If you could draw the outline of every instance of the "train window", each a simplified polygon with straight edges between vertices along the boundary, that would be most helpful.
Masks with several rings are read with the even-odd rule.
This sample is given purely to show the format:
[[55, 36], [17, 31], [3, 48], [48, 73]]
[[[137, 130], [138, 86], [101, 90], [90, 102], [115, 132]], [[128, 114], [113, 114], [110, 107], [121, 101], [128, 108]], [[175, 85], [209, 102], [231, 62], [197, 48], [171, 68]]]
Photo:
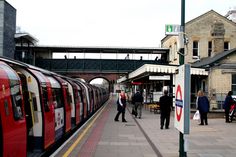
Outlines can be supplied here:
[[54, 88], [52, 89], [53, 97], [54, 107], [57, 108], [61, 108], [63, 106], [62, 99], [62, 92], [60, 88]]
[[19, 120], [23, 118], [22, 101], [22, 96], [20, 92], [20, 86], [18, 83], [17, 85], [11, 86], [11, 93], [12, 103], [14, 118], [15, 120]]
[[78, 93], [79, 101], [82, 102], [83, 102], [82, 99], [81, 93], [79, 91]]
[[69, 104], [69, 107], [72, 102], [72, 96], [69, 92], [67, 88], [66, 90], [67, 100], [68, 106]]
[[48, 95], [47, 88], [46, 87], [42, 87], [43, 96], [43, 100], [44, 108], [45, 112], [49, 112], [50, 111], [49, 106], [48, 99]]
[[34, 111], [35, 111], [39, 110], [37, 108], [37, 102], [35, 94], [36, 93], [30, 92], [30, 95], [29, 93], [31, 100], [29, 100], [33, 103], [32, 104]]
[[7, 117], [9, 114], [9, 109], [7, 100], [5, 98], [4, 103], [5, 113]]

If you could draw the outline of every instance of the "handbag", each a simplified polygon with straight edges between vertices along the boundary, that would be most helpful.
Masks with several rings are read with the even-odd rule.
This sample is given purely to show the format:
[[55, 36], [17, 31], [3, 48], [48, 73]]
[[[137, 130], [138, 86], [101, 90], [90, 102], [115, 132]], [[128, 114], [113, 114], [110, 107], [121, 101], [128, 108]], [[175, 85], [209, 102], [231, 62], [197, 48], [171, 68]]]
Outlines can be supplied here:
[[200, 115], [199, 110], [197, 110], [194, 115], [193, 118], [193, 120], [200, 120]]

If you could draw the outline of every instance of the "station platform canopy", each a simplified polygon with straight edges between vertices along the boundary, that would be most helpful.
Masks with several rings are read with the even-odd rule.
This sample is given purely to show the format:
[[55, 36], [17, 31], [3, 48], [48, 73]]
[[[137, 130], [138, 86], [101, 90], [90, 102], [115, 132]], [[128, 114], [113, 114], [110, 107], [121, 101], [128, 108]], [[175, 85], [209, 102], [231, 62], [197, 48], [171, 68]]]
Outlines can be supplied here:
[[[178, 67], [177, 65], [158, 65], [150, 64], [146, 64], [144, 65], [132, 72], [127, 75], [129, 76], [125, 76], [117, 80], [117, 83], [120, 83], [134, 80], [143, 78], [149, 76], [153, 74], [158, 74], [163, 75], [168, 74], [166, 75], [171, 75], [175, 74]], [[206, 76], [208, 75], [208, 71], [204, 70], [206, 69], [198, 68], [192, 68], [191, 66], [191, 75], [201, 75]], [[163, 80], [165, 79], [163, 76]]]

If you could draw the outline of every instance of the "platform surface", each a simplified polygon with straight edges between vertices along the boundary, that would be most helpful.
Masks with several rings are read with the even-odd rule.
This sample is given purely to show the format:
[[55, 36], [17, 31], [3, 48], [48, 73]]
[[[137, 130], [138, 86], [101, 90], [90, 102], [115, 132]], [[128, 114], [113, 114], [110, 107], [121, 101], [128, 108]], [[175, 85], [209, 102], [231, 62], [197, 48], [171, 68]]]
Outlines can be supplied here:
[[[174, 112], [172, 112], [170, 123], [170, 128], [161, 130], [160, 127], [160, 114], [155, 114], [148, 109], [143, 108], [143, 114], [141, 119], [133, 117], [131, 114], [131, 104], [127, 105], [126, 116], [127, 123], [121, 122], [121, 114], [120, 117], [119, 122], [115, 122], [114, 118], [117, 112], [116, 107], [116, 98], [114, 95], [100, 112], [100, 114], [96, 115], [92, 122], [88, 122], [73, 138], [68, 141], [62, 149], [51, 156], [90, 157], [179, 157], [179, 131], [174, 126]], [[189, 157], [236, 157], [236, 121], [229, 123], [225, 123], [224, 117], [220, 118], [211, 118], [208, 120], [209, 125], [199, 126], [197, 121], [190, 119], [190, 135], [184, 135], [187, 155]]]

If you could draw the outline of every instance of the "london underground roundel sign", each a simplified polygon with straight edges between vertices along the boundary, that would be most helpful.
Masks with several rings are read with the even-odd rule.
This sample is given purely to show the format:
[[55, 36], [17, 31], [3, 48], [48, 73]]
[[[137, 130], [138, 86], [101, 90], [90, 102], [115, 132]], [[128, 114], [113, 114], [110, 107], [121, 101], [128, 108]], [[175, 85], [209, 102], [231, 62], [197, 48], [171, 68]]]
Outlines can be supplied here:
[[182, 95], [181, 86], [179, 85], [177, 86], [176, 95], [176, 101], [175, 99], [176, 105], [176, 111], [175, 109], [176, 113], [176, 118], [179, 123], [180, 120], [182, 115], [183, 109], [183, 102]]

